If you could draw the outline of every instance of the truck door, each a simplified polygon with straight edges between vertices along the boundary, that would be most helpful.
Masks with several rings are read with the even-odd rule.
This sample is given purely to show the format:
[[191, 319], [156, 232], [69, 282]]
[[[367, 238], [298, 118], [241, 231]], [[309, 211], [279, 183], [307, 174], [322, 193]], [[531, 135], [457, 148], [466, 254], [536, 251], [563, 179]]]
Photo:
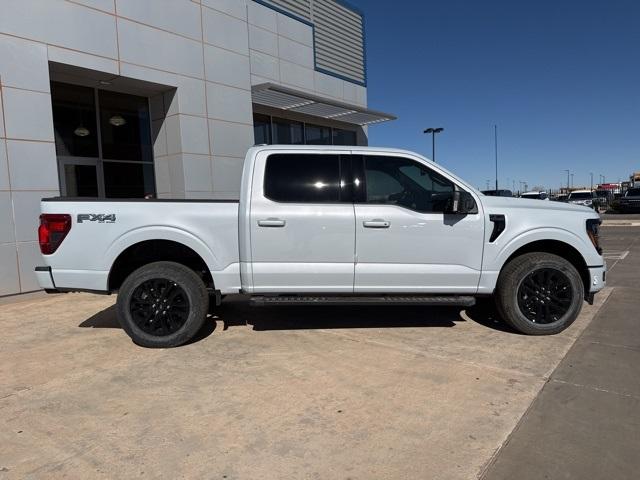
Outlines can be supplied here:
[[481, 271], [484, 236], [484, 221], [480, 203], [475, 199], [477, 213], [445, 214], [455, 189], [459, 189], [453, 181], [416, 159], [399, 156], [377, 155], [353, 156], [355, 182], [361, 187], [356, 195], [356, 247], [355, 292], [476, 293]]
[[341, 152], [311, 152], [305, 153], [284, 150], [280, 152], [265, 152], [256, 159], [252, 185], [250, 219], [251, 267], [254, 293], [342, 292], [353, 293], [355, 238], [355, 216], [351, 193], [346, 191], [349, 172], [341, 164]]

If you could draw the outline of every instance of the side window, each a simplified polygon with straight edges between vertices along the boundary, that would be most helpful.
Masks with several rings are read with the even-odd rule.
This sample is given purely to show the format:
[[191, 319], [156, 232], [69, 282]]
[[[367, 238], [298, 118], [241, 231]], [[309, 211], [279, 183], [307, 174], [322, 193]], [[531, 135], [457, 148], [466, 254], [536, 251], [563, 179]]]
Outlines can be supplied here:
[[440, 212], [446, 211], [450, 206], [455, 188], [453, 183], [427, 167], [408, 159], [399, 157], [371, 156], [364, 156], [365, 169], [366, 191], [365, 202], [373, 204], [387, 204], [400, 206], [423, 213]]
[[332, 203], [340, 201], [340, 159], [339, 155], [293, 154], [275, 154], [268, 157], [266, 164], [264, 184], [264, 191], [267, 198], [280, 202], [313, 203]]

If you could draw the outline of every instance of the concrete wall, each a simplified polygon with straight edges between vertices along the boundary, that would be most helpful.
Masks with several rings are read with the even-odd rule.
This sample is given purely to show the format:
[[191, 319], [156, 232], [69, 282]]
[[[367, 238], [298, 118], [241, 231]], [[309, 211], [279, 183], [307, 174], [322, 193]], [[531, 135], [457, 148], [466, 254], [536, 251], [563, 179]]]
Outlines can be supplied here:
[[33, 268], [40, 261], [37, 240], [37, 228], [40, 198], [59, 194], [58, 170], [54, 143], [50, 89], [49, 61], [79, 67], [120, 78], [124, 77], [166, 86], [165, 92], [150, 97], [151, 113], [155, 139], [154, 150], [157, 190], [159, 197], [178, 198], [237, 197], [244, 153], [253, 142], [251, 84], [274, 82], [346, 102], [366, 106], [366, 88], [314, 71], [312, 27], [250, 0], [7, 0], [2, 2], [0, 16], [0, 295], [37, 290]]

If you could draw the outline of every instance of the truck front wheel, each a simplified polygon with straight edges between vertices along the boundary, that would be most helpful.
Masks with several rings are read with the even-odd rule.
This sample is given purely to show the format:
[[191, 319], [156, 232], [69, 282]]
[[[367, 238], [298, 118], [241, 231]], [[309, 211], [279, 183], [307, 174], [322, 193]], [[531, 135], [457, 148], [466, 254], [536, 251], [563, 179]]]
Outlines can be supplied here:
[[137, 269], [126, 278], [119, 290], [117, 302], [117, 315], [122, 327], [135, 343], [141, 346], [165, 348], [179, 346], [191, 340], [203, 326], [209, 305], [209, 296], [202, 279], [192, 270], [178, 263], [170, 262], [154, 262]]
[[522, 254], [510, 261], [503, 269], [499, 277], [496, 294], [496, 301], [498, 309], [505, 322], [521, 333], [532, 335], [549, 335], [561, 332], [574, 322], [580, 312], [584, 298], [584, 288], [580, 275], [574, 266], [563, 258], [553, 254], [538, 252]]

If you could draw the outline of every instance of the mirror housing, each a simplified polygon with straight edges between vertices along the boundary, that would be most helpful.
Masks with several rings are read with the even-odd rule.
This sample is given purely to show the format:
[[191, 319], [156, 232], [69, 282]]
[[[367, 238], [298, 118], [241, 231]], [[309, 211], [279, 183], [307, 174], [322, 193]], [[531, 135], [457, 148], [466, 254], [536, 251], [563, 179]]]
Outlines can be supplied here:
[[470, 193], [466, 191], [456, 189], [452, 194], [451, 198], [450, 209], [448, 213], [456, 214], [460, 214], [477, 213], [477, 209], [475, 201]]

